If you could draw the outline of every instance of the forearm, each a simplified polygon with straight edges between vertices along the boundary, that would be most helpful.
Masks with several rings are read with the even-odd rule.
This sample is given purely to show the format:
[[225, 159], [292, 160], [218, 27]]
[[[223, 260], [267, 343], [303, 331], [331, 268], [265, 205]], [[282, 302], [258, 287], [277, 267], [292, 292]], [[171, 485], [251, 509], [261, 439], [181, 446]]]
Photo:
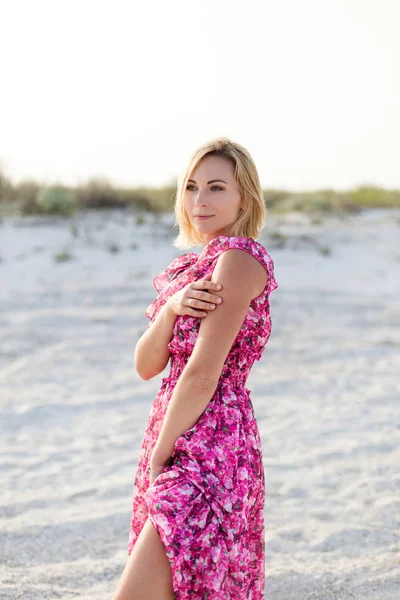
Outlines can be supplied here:
[[186, 367], [179, 378], [175, 386], [168, 405], [157, 441], [153, 450], [151, 462], [154, 468], [158, 468], [169, 460], [173, 452], [176, 440], [189, 429], [194, 426], [206, 408], [214, 393], [218, 384], [218, 380], [208, 379], [192, 371]]
[[143, 379], [147, 380], [159, 373], [163, 370], [168, 362], [170, 354], [168, 349], [168, 345], [172, 338], [176, 318], [176, 314], [171, 309], [167, 301], [161, 309], [156, 318], [141, 337], [136, 345], [134, 357], [136, 370]]

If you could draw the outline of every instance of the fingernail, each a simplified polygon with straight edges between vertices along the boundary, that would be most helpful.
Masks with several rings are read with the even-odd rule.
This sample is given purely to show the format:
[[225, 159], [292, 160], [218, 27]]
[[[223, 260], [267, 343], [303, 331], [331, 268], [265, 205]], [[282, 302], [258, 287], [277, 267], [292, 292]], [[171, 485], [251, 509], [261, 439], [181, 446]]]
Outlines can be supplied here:
[[220, 283], [219, 285], [218, 283], [216, 287], [218, 288], [216, 289], [218, 289], [222, 288], [221, 287]]

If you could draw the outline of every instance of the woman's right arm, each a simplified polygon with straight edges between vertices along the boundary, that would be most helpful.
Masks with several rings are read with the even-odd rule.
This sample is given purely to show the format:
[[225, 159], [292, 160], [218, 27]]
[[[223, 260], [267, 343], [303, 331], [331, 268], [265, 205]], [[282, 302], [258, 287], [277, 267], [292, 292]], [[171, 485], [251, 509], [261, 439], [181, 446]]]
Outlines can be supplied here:
[[147, 380], [155, 376], [164, 370], [170, 358], [170, 353], [168, 349], [168, 344], [172, 340], [175, 321], [177, 316], [167, 301], [162, 307], [154, 321], [140, 338], [136, 346], [134, 357], [136, 370], [142, 379]]
[[207, 312], [215, 309], [218, 303], [222, 301], [221, 297], [206, 290], [221, 290], [221, 285], [216, 282], [210, 281], [211, 273], [200, 280], [189, 283], [176, 293], [170, 296], [157, 315], [154, 321], [140, 338], [135, 349], [135, 363], [136, 369], [141, 378], [145, 380], [150, 379], [164, 370], [170, 358], [168, 344], [172, 339], [175, 322], [177, 315], [186, 315], [205, 318]]

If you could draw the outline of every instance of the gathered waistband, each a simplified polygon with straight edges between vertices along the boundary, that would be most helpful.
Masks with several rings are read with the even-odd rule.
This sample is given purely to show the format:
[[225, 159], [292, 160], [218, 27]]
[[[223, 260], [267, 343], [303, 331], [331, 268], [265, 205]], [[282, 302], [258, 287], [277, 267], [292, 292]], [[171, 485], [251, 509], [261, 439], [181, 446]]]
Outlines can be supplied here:
[[[231, 373], [231, 377], [227, 377], [221, 376], [218, 382], [217, 388], [227, 388], [244, 391], [250, 393], [250, 390], [245, 385], [247, 378], [234, 378]], [[169, 388], [168, 387], [176, 385], [179, 378], [180, 374], [172, 373], [162, 379], [161, 386]]]

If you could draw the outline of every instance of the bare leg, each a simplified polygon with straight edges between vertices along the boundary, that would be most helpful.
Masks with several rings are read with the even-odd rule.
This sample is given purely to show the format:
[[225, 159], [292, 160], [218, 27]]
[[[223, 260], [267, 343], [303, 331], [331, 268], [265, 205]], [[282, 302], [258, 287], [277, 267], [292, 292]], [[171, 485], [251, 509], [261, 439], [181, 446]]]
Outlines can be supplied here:
[[148, 517], [127, 561], [116, 591], [112, 600], [174, 600], [171, 567], [158, 533]]

